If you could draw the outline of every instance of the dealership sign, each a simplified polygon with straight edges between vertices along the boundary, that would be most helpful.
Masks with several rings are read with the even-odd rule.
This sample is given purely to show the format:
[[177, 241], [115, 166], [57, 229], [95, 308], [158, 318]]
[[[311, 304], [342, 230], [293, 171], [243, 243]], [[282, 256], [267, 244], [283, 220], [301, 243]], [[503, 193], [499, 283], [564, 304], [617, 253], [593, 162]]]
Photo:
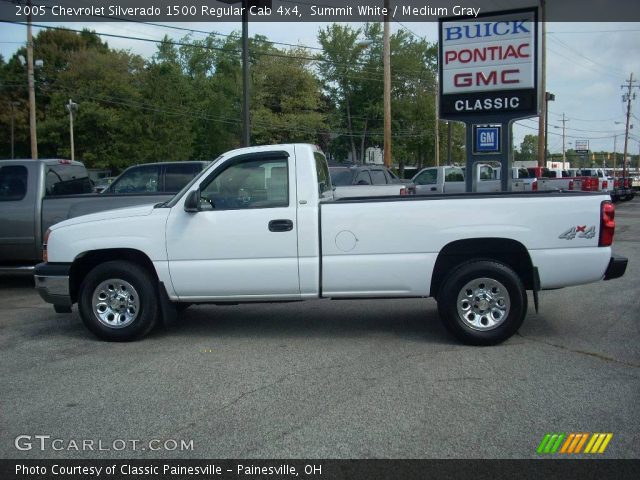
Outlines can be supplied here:
[[518, 118], [538, 115], [538, 85], [537, 8], [485, 14], [470, 18], [452, 17], [440, 19], [439, 30], [440, 116], [445, 119], [460, 120], [491, 116]]
[[589, 140], [576, 140], [575, 143], [575, 149], [576, 153], [582, 154], [590, 152], [589, 151]]

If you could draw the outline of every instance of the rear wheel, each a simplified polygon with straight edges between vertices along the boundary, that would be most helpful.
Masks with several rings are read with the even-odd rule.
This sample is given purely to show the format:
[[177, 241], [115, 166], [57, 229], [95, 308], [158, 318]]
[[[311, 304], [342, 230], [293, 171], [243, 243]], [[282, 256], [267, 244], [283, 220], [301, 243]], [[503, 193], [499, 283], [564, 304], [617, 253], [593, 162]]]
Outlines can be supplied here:
[[131, 341], [142, 337], [148, 333], [156, 323], [158, 315], [158, 298], [155, 286], [156, 281], [148, 271], [135, 263], [123, 261], [110, 261], [99, 265], [89, 272], [80, 287], [78, 303], [80, 315], [86, 327], [99, 338], [110, 341]]
[[480, 260], [462, 264], [446, 277], [438, 295], [438, 311], [447, 330], [464, 343], [475, 345], [492, 345], [500, 343], [512, 336], [523, 322], [527, 309], [527, 295], [521, 280], [511, 268], [501, 263], [489, 260]]

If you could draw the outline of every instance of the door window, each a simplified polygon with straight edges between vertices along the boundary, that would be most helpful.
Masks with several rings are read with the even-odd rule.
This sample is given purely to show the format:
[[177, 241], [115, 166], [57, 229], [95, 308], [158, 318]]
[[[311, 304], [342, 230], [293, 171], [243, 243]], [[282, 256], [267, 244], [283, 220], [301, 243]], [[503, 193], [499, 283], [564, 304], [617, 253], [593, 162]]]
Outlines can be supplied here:
[[383, 170], [373, 169], [375, 170], [371, 170], [371, 176], [374, 185], [380, 185], [387, 184], [387, 180], [386, 178]]
[[464, 178], [463, 169], [455, 167], [445, 169], [445, 182], [463, 182]]
[[288, 207], [289, 202], [288, 160], [275, 158], [249, 160], [231, 165], [222, 171], [209, 182], [201, 185], [201, 206], [202, 210], [213, 209], [219, 210], [236, 209]]
[[27, 175], [28, 175], [26, 167], [16, 165], [14, 166], [6, 166], [0, 167], [0, 201], [18, 201], [23, 199], [26, 194], [27, 184]]
[[415, 179], [414, 183], [417, 185], [422, 185], [437, 184], [437, 169], [430, 169], [432, 170], [427, 170], [419, 174]]

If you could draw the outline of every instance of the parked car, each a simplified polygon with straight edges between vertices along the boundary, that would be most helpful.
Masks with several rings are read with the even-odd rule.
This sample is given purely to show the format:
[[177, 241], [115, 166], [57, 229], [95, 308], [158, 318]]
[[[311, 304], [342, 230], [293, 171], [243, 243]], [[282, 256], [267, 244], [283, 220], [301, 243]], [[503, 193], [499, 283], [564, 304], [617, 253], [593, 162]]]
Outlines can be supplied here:
[[334, 186], [334, 196], [337, 198], [356, 197], [379, 196], [406, 195], [415, 193], [415, 186], [411, 181], [399, 179], [393, 172], [383, 166], [373, 165], [353, 165], [351, 166], [333, 166], [329, 167], [332, 185]]
[[157, 322], [175, 320], [178, 307], [193, 303], [229, 303], [290, 301], [314, 299], [435, 297], [445, 327], [463, 342], [483, 345], [499, 343], [516, 333], [527, 312], [527, 290], [532, 290], [537, 305], [539, 291], [617, 278], [625, 273], [628, 259], [612, 255], [611, 247], [615, 228], [614, 207], [608, 195], [581, 192], [572, 194], [500, 193], [431, 197], [418, 195], [335, 200], [325, 156], [312, 145], [296, 144], [245, 148], [228, 152], [170, 201], [164, 204], [139, 206], [70, 219], [53, 226], [45, 235], [46, 260], [36, 268], [35, 279], [40, 296], [62, 313], [77, 303], [84, 325], [101, 339], [116, 341], [134, 340], [147, 334]]
[[178, 162], [166, 162], [142, 164], [130, 167], [115, 179], [103, 193], [108, 194], [161, 193], [177, 193], [210, 163], [206, 161], [180, 161]]
[[169, 169], [163, 170], [166, 174], [156, 177], [149, 175], [147, 179], [160, 178], [163, 186], [170, 187], [171, 192], [147, 191], [137, 190], [131, 178], [113, 193], [94, 194], [86, 169], [82, 163], [58, 159], [43, 160], [0, 160], [0, 223], [5, 227], [0, 230], [0, 273], [18, 274], [23, 273], [32, 274], [34, 265], [42, 259], [42, 240], [44, 232], [53, 224], [69, 218], [95, 212], [134, 205], [153, 204], [169, 200], [180, 185], [184, 185], [201, 171], [206, 162], [198, 162], [197, 169], [190, 165], [188, 173], [180, 172], [173, 176], [168, 174]]

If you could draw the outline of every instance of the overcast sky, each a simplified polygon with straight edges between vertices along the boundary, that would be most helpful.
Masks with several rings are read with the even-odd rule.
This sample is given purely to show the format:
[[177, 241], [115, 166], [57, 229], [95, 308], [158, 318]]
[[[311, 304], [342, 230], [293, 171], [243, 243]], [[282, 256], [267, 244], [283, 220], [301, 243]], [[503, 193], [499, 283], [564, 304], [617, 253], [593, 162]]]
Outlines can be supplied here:
[[[624, 137], [624, 123], [616, 126], [615, 122], [624, 122], [625, 116], [621, 87], [632, 71], [635, 77], [640, 75], [640, 24], [636, 23], [551, 23], [547, 25], [548, 39], [547, 90], [555, 94], [556, 100], [549, 105], [549, 151], [562, 152], [562, 138], [561, 119], [563, 112], [569, 120], [566, 124], [567, 148], [571, 148], [570, 142], [589, 139], [591, 151], [613, 150], [614, 135], [618, 134], [617, 151], [622, 152]], [[307, 23], [255, 23], [250, 25], [250, 35], [263, 34], [273, 41], [317, 47], [317, 29], [327, 24]], [[116, 23], [101, 23], [85, 24], [64, 23], [69, 28], [80, 29], [86, 27], [101, 32], [160, 39], [165, 33], [177, 40], [186, 33], [173, 29], [140, 24]], [[10, 57], [26, 40], [26, 26], [3, 24], [0, 33], [0, 52], [6, 58]], [[416, 22], [400, 24], [394, 21], [391, 30], [405, 29], [432, 42], [437, 41], [437, 22]], [[112, 48], [126, 49], [146, 57], [155, 53], [156, 45], [152, 43], [104, 37]], [[236, 23], [214, 23], [172, 24], [199, 30], [228, 33], [240, 27]], [[632, 107], [634, 128], [629, 150], [634, 154], [639, 153], [640, 123], [640, 101], [636, 100]], [[514, 130], [515, 143], [518, 147], [525, 134], [537, 134], [537, 118], [520, 121]], [[203, 34], [194, 34], [193, 38], [203, 38]]]

